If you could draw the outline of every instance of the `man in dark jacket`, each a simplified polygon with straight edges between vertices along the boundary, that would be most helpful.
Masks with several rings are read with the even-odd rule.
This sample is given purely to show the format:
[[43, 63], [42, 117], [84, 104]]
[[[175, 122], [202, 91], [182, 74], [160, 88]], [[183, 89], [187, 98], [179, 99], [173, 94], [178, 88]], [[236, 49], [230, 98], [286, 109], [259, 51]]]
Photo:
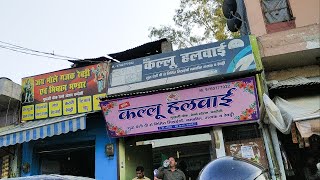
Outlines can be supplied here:
[[160, 167], [158, 170], [158, 173], [156, 177], [163, 180], [186, 180], [186, 177], [184, 173], [180, 170], [176, 168], [177, 163], [173, 157], [171, 157], [165, 161], [169, 161], [169, 167], [166, 167], [166, 162], [164, 163], [164, 167]]

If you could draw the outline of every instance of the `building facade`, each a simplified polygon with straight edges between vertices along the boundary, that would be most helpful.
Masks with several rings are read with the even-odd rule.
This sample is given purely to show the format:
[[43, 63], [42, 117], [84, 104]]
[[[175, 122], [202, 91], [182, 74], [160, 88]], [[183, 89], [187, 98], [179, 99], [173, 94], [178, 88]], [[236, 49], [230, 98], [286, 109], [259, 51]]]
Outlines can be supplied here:
[[187, 179], [196, 179], [200, 171], [208, 162], [219, 157], [230, 155], [246, 158], [261, 164], [267, 169], [269, 165], [268, 150], [268, 144], [259, 125], [260, 119], [260, 103], [262, 91], [261, 79], [258, 73], [262, 71], [259, 53], [255, 37], [251, 36], [245, 36], [241, 38], [228, 40], [189, 48], [112, 64], [110, 72], [108, 94], [106, 101], [100, 103], [105, 116], [109, 135], [119, 141], [119, 179], [123, 180], [135, 177], [135, 168], [142, 165], [145, 169], [145, 175], [152, 179], [154, 175], [154, 170], [161, 166], [164, 160], [170, 157], [175, 157], [181, 170], [185, 173]]
[[[135, 178], [135, 168], [141, 165], [145, 167], [145, 174], [150, 178], [154, 177], [154, 172], [168, 157], [175, 157], [179, 166], [189, 179], [195, 179], [200, 171], [209, 161], [227, 155], [239, 156], [261, 164], [267, 169], [272, 179], [300, 179], [315, 178], [316, 163], [320, 162], [319, 135], [319, 62], [320, 52], [319, 33], [319, 0], [311, 0], [304, 2], [296, 0], [280, 0], [276, 1], [258, 0], [244, 0], [238, 8], [243, 8], [239, 14], [245, 15], [245, 34], [253, 35], [175, 51], [166, 40], [161, 40], [119, 53], [109, 55], [122, 63], [107, 63], [106, 72], [102, 73], [103, 64], [97, 63], [111, 60], [107, 58], [90, 59], [90, 62], [74, 62], [73, 68], [32, 77], [24, 78], [22, 99], [19, 92], [13, 92], [17, 85], [1, 78], [0, 83], [6, 82], [6, 86], [0, 86], [0, 122], [3, 127], [0, 131], [0, 139], [2, 163], [2, 177], [25, 176], [41, 174], [65, 174], [90, 177], [98, 179], [116, 179], [125, 180]], [[16, 113], [22, 100], [21, 122]], [[100, 97], [107, 94], [101, 104], [103, 115], [99, 105]], [[94, 86], [94, 91], [86, 90]]]
[[[20, 115], [21, 86], [15, 83], [9, 79], [1, 76], [0, 81], [0, 133], [1, 135], [6, 131], [13, 128], [19, 121]], [[20, 173], [19, 168], [20, 170], [21, 154], [21, 147], [18, 145], [8, 145], [3, 141], [7, 140], [1, 138], [0, 143], [1, 147], [0, 148], [0, 152], [1, 178], [15, 177], [19, 177]]]
[[[55, 174], [80, 176], [98, 179], [118, 179], [119, 175], [118, 166], [119, 151], [118, 141], [107, 134], [105, 122], [104, 118], [101, 113], [99, 104], [100, 98], [106, 97], [110, 59], [103, 57], [99, 58], [75, 62], [72, 68], [28, 77], [22, 79], [22, 87], [5, 78], [0, 78], [1, 126], [7, 126], [0, 129], [0, 142], [3, 173], [2, 177], [30, 176], [44, 174]], [[136, 57], [145, 56], [144, 54], [156, 54], [173, 49], [165, 38], [160, 40], [153, 42], [122, 52], [110, 54], [118, 59], [128, 59]]]
[[[269, 126], [269, 130], [271, 133], [276, 157], [278, 164], [274, 168], [273, 175], [283, 179], [315, 179], [320, 177], [316, 175], [317, 170], [316, 164], [320, 162], [319, 153], [319, 132], [320, 116], [319, 112], [320, 106], [319, 82], [320, 73], [319, 69], [320, 47], [320, 19], [320, 2], [316, 0], [303, 1], [293, 0], [279, 0], [275, 1], [259, 0], [244, 0], [250, 33], [257, 36], [261, 57], [264, 68], [265, 78], [268, 85], [269, 97], [265, 96], [265, 107], [281, 113], [268, 112], [265, 121]], [[275, 107], [271, 105], [269, 98], [273, 100]]]

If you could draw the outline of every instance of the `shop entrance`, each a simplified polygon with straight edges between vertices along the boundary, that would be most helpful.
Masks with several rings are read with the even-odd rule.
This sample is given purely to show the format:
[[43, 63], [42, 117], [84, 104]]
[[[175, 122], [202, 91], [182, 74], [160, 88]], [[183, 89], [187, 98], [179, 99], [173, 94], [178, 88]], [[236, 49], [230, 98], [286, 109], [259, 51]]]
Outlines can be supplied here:
[[40, 170], [41, 174], [53, 174], [68, 175], [88, 177], [94, 178], [95, 166], [95, 150], [94, 141], [90, 142], [80, 143], [74, 144], [60, 145], [50, 146], [52, 147], [37, 148], [36, 151], [39, 157], [40, 162]]
[[205, 128], [202, 130], [192, 130], [196, 132], [188, 132], [188, 130], [179, 132], [172, 132], [150, 135], [125, 138], [125, 178], [120, 179], [131, 179], [136, 176], [135, 172], [136, 166], [143, 166], [145, 170], [145, 175], [151, 179], [155, 178], [154, 177], [153, 171], [161, 166], [164, 160], [173, 157], [176, 159], [178, 168], [183, 171], [186, 176], [187, 180], [196, 180], [199, 173], [205, 165], [211, 161], [212, 153], [212, 147], [210, 131]]
[[174, 157], [178, 157], [180, 158], [176, 158], [178, 163], [178, 168], [184, 172], [187, 178], [188, 179], [192, 179], [192, 180], [197, 178], [199, 173], [204, 166], [208, 163], [210, 162], [210, 141], [203, 141], [205, 142], [184, 143], [186, 144], [176, 145], [171, 145], [171, 146], [155, 148], [153, 152], [154, 163], [156, 166], [154, 167], [159, 167], [161, 164], [158, 162], [162, 162], [164, 158], [167, 158], [172, 156]]
[[312, 135], [309, 139], [309, 143], [308, 147], [305, 147], [305, 142], [300, 138], [300, 142], [293, 143], [293, 135], [291, 134], [285, 135], [278, 131], [278, 136], [281, 143], [280, 147], [282, 154], [286, 176], [287, 180], [293, 180], [297, 179], [302, 180], [307, 180], [320, 179], [318, 174], [317, 163], [320, 163], [320, 136]]

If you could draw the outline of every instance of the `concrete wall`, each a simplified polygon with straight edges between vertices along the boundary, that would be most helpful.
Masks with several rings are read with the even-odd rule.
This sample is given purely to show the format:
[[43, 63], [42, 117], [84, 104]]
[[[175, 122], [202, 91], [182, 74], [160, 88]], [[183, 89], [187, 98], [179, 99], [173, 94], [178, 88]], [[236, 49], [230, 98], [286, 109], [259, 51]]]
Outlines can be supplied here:
[[[31, 171], [28, 173], [21, 172], [21, 176], [25, 176], [36, 175], [40, 174], [40, 170], [39, 157], [33, 152], [34, 148], [39, 142], [48, 144], [52, 145], [56, 144], [58, 145], [62, 143], [64, 144], [68, 143], [81, 142], [91, 140], [95, 140], [95, 179], [118, 179], [117, 146], [116, 139], [108, 138], [107, 133], [105, 127], [105, 123], [103, 119], [87, 119], [87, 126], [86, 130], [74, 132], [70, 132], [66, 134], [55, 136], [41, 140], [31, 141], [23, 144], [22, 155], [22, 163], [26, 162], [30, 163], [31, 167]], [[114, 150], [115, 154], [114, 157], [110, 158], [105, 155], [105, 145], [108, 143], [114, 143]]]
[[295, 77], [299, 76], [304, 77], [318, 77], [320, 76], [320, 72], [319, 69], [320, 69], [319, 65], [314, 65], [310, 66], [307, 66], [295, 68], [285, 69], [278, 71], [276, 71], [266, 72], [266, 78], [268, 81], [273, 80], [284, 80]]
[[297, 28], [285, 31], [282, 31], [270, 34], [265, 35], [258, 38], [258, 40], [261, 46], [260, 48], [261, 56], [264, 57], [273, 56], [281, 54], [283, 54], [311, 49], [319, 48], [319, 37], [320, 33], [319, 26], [317, 25], [311, 25], [305, 27]]
[[9, 105], [9, 108], [7, 104], [4, 105], [8, 107], [8, 109], [1, 110], [0, 113], [0, 127], [3, 127], [11, 125], [17, 123], [19, 119], [20, 113], [19, 115], [20, 110], [19, 112], [20, 105], [19, 107], [20, 102], [13, 102], [12, 100], [10, 107]]
[[20, 98], [21, 90], [21, 86], [15, 83], [9, 79], [7, 78], [0, 78], [0, 127], [2, 127], [10, 125], [14, 123], [18, 122], [19, 116], [20, 102], [21, 96]]
[[288, 30], [273, 33], [264, 35], [257, 38], [258, 40], [260, 52], [262, 59], [263, 65], [266, 71], [272, 71], [281, 69], [292, 68], [296, 67], [303, 66], [313, 65], [318, 63], [318, 57], [320, 57], [320, 32], [318, 23], [311, 25]]
[[[319, 24], [320, 22], [320, 1], [318, 0], [289, 0], [290, 5], [293, 15], [295, 19], [295, 24], [297, 28], [314, 24]], [[267, 34], [267, 32], [264, 20], [264, 16], [262, 12], [261, 3], [260, 5], [260, 0], [244, 0], [247, 12], [248, 19], [251, 32], [251, 34], [258, 36], [261, 36]]]
[[21, 86], [18, 84], [17, 84], [10, 80], [11, 79], [1, 77], [0, 80], [0, 99], [2, 95], [5, 96], [10, 97], [12, 98], [20, 101], [21, 99], [21, 95], [20, 97], [21, 91]]

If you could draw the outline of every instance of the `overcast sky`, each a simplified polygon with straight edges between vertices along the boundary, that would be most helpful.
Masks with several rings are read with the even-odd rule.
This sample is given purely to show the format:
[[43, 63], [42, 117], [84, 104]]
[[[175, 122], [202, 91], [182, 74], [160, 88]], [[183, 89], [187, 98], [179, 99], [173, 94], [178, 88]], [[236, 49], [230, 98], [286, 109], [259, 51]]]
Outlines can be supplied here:
[[[172, 24], [172, 18], [174, 14], [174, 10], [178, 8], [179, 4], [179, 0], [80, 0], [30, 0], [26, 1], [20, 0], [0, 0], [0, 41], [6, 42], [32, 49], [79, 58], [94, 58], [129, 49], [151, 41], [148, 36], [149, 32], [149, 27], [164, 24]], [[72, 65], [67, 61], [38, 57], [19, 53], [0, 48], [0, 77], [7, 77], [20, 85], [21, 78], [58, 70], [68, 68]]]

